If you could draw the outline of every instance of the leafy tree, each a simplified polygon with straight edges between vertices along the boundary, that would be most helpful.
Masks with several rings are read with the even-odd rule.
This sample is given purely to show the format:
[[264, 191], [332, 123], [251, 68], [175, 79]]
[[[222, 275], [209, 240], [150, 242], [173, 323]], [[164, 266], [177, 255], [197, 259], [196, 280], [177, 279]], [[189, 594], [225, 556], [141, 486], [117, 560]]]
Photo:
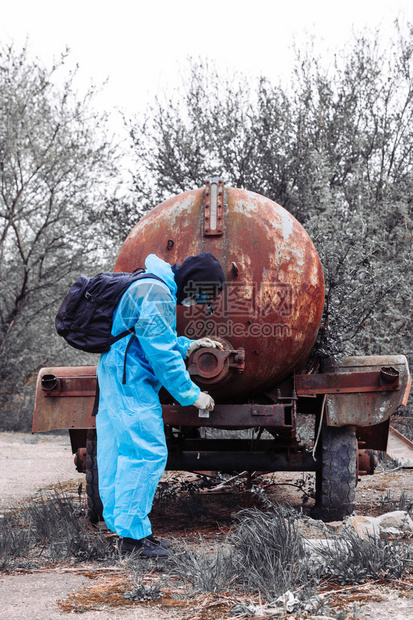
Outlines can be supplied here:
[[[301, 89], [310, 93], [313, 104], [306, 112], [309, 119], [307, 136], [310, 150], [317, 153], [327, 180], [325, 197], [321, 196], [319, 205], [313, 207], [314, 216], [305, 223], [321, 251], [327, 278], [327, 313], [330, 323], [325, 342], [328, 353], [349, 352], [385, 353], [402, 352], [412, 355], [412, 272], [410, 267], [412, 258], [412, 145], [413, 95], [412, 68], [413, 34], [410, 28], [406, 37], [397, 29], [397, 40], [383, 52], [380, 48], [378, 36], [370, 40], [364, 36], [357, 39], [349, 55], [335, 59], [333, 79], [311, 59], [305, 59], [302, 64]], [[303, 190], [309, 185], [303, 170]]]
[[26, 427], [30, 422], [31, 409], [22, 398], [25, 383], [31, 378], [36, 367], [49, 363], [59, 345], [53, 334], [53, 322], [56, 306], [70, 282], [83, 270], [91, 271], [104, 261], [111, 243], [105, 234], [105, 199], [116, 191], [115, 151], [107, 136], [105, 117], [93, 110], [93, 88], [80, 100], [75, 91], [75, 72], [66, 69], [67, 53], [50, 70], [31, 58], [27, 50], [3, 46], [0, 50], [0, 351], [0, 402], [4, 413], [2, 426], [6, 428]]
[[320, 252], [326, 279], [326, 310], [318, 348], [320, 355], [406, 353], [413, 361], [412, 340], [412, 272], [413, 94], [412, 73], [413, 29], [409, 24], [404, 30], [396, 23], [392, 43], [383, 49], [379, 32], [359, 36], [327, 66], [312, 50], [298, 51], [291, 85], [284, 87], [261, 77], [251, 84], [243, 75], [223, 76], [205, 62], [190, 62], [188, 79], [170, 99], [156, 99], [144, 118], [128, 121], [136, 162], [134, 182], [136, 200], [147, 207], [153, 206], [170, 195], [203, 185], [207, 177], [222, 175], [227, 185], [243, 187], [267, 196], [285, 207], [305, 226]]

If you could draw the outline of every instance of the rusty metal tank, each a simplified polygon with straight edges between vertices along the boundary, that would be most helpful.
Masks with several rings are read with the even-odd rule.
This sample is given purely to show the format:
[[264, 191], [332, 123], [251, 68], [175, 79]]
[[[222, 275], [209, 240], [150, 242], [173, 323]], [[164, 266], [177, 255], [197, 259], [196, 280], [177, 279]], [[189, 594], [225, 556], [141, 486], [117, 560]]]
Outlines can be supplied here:
[[174, 196], [151, 210], [135, 226], [123, 244], [116, 262], [115, 271], [128, 271], [143, 266], [146, 255], [153, 253], [171, 264], [180, 263], [188, 256], [207, 250], [219, 259], [226, 275], [226, 287], [215, 305], [214, 314], [208, 314], [207, 306], [177, 307], [178, 333], [194, 339], [207, 335], [219, 338], [225, 343], [225, 353], [220, 359], [218, 353], [202, 351], [198, 363], [206, 371], [192, 372], [195, 381], [221, 402], [238, 402], [272, 387], [303, 366], [315, 343], [324, 305], [324, 282], [320, 260], [312, 241], [300, 223], [285, 209], [269, 199], [247, 190], [225, 187], [221, 179], [212, 179], [203, 187]]

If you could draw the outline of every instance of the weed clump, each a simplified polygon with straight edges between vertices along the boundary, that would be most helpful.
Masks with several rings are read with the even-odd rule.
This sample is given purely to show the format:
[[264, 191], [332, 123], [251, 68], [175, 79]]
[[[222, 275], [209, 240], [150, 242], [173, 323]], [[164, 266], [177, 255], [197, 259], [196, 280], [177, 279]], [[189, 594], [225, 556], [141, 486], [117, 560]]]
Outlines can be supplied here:
[[91, 527], [88, 521], [84, 510], [61, 490], [55, 490], [52, 494], [27, 501], [17, 508], [8, 512], [0, 521], [0, 570], [10, 570], [17, 566], [30, 567], [36, 565], [71, 559], [75, 561], [107, 561], [115, 557], [113, 546], [104, 537], [101, 533]]
[[143, 602], [148, 601], [155, 600], [159, 600], [162, 596], [160, 588], [157, 586], [152, 586], [140, 583], [134, 585], [132, 589], [124, 593], [124, 598], [133, 601]]
[[387, 489], [386, 493], [382, 494], [379, 498], [380, 507], [388, 511], [397, 510], [405, 511], [412, 515], [413, 515], [413, 497], [407, 495], [403, 489], [398, 499], [393, 498], [390, 489]]
[[369, 579], [392, 580], [400, 578], [412, 564], [413, 556], [412, 548], [403, 541], [390, 541], [386, 534], [382, 538], [375, 536], [369, 536], [362, 538], [353, 531], [345, 529], [340, 537], [332, 544], [323, 549], [322, 556], [322, 572], [324, 576], [336, 579], [340, 584], [357, 583], [363, 583]]
[[10, 570], [17, 562], [19, 557], [25, 557], [32, 544], [32, 533], [30, 528], [21, 527], [18, 518], [12, 514], [4, 514], [0, 521], [0, 571]]
[[198, 593], [215, 593], [229, 589], [236, 579], [237, 575], [237, 559], [233, 554], [231, 547], [227, 544], [220, 546], [216, 545], [213, 551], [207, 551], [203, 540], [200, 536], [201, 544], [201, 552], [196, 552], [186, 544], [181, 552], [170, 557], [169, 562], [170, 572], [172, 576], [180, 578], [184, 582], [189, 583], [193, 590]]
[[297, 586], [305, 588], [310, 585], [314, 577], [312, 564], [306, 551], [303, 538], [298, 530], [297, 515], [292, 509], [274, 506], [272, 510], [264, 512], [255, 508], [243, 510], [238, 516], [238, 523], [232, 539], [241, 569], [238, 580], [244, 589], [259, 592], [269, 599], [273, 598]]

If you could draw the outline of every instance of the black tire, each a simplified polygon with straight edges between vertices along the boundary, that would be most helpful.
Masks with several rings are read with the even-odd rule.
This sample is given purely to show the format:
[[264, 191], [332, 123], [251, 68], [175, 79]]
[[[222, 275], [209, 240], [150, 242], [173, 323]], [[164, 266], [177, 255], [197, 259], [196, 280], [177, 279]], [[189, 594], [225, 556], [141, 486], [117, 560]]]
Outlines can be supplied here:
[[88, 518], [92, 524], [97, 524], [98, 522], [103, 520], [103, 507], [99, 493], [98, 482], [97, 449], [97, 436], [95, 428], [88, 430], [86, 448], [86, 489], [88, 512]]
[[355, 492], [357, 481], [357, 442], [355, 428], [351, 426], [341, 427], [328, 427], [324, 423], [321, 434], [321, 471], [317, 472], [316, 479], [316, 505], [314, 511], [314, 515], [326, 521], [339, 521], [352, 514], [355, 508]]

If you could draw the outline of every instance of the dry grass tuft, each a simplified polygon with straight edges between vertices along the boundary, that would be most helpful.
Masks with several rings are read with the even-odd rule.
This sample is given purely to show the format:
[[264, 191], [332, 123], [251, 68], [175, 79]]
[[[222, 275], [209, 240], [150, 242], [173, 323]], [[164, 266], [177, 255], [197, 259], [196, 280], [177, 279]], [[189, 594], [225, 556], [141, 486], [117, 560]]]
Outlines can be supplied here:
[[115, 551], [112, 543], [89, 524], [84, 507], [80, 504], [75, 504], [63, 490], [58, 489], [47, 495], [42, 495], [38, 498], [30, 500], [4, 515], [0, 522], [0, 570], [10, 570], [16, 567], [28, 568], [69, 559], [79, 562], [91, 560], [101, 562], [114, 561]]

